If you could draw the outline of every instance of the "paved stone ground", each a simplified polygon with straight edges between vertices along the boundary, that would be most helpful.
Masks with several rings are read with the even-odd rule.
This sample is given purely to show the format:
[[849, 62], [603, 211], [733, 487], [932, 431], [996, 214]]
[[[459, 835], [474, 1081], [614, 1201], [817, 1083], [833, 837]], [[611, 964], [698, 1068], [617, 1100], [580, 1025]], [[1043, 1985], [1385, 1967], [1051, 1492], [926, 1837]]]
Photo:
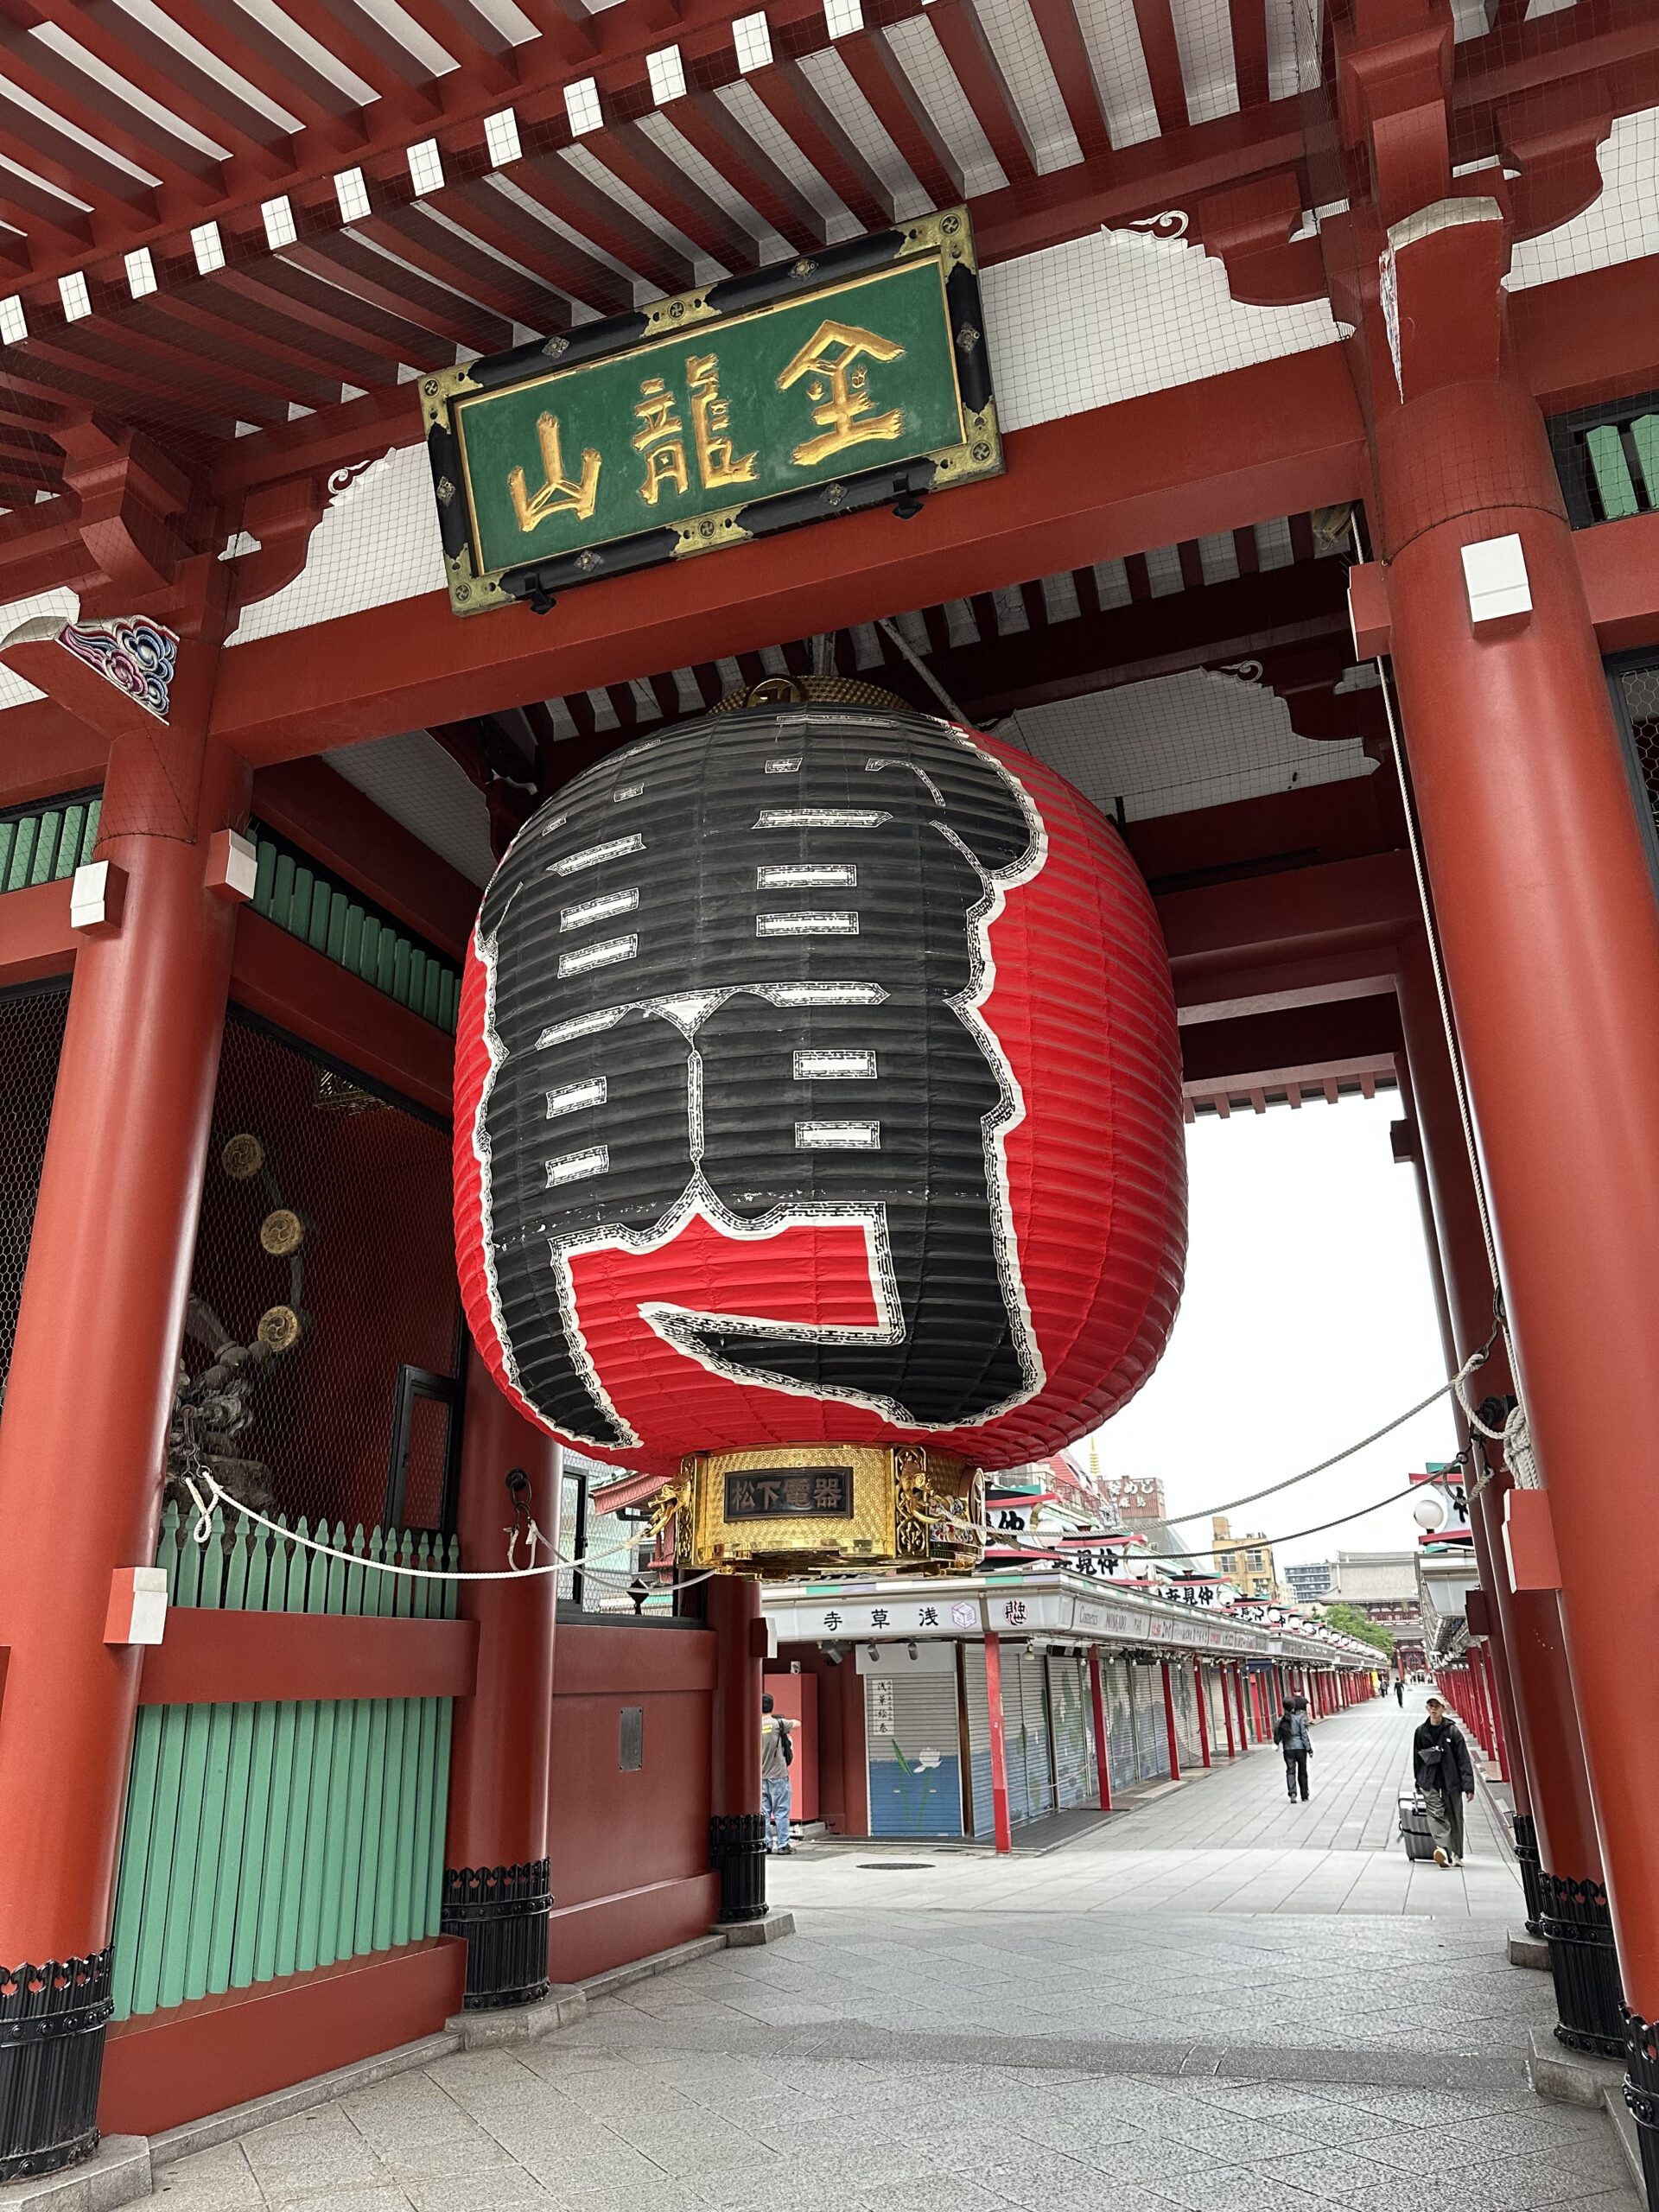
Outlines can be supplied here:
[[1414, 1870], [1382, 1844], [1409, 1725], [1389, 1702], [1328, 1720], [1316, 1730], [1316, 1802], [1306, 1814], [1281, 1808], [1279, 1762], [1268, 1752], [1164, 1795], [1045, 1857], [1008, 1859], [877, 1847], [811, 1850], [772, 1870], [774, 1898], [795, 1910], [800, 1934], [769, 1948], [727, 1952], [630, 1989], [538, 2044], [449, 2058], [164, 2170], [168, 2212], [1639, 2212], [1606, 2120], [1532, 2098], [1520, 2057], [1528, 2028], [1552, 2021], [1548, 1977], [1509, 1967], [1503, 1937], [1519, 1892], [1489, 1826], [1473, 1827], [1468, 1872]]

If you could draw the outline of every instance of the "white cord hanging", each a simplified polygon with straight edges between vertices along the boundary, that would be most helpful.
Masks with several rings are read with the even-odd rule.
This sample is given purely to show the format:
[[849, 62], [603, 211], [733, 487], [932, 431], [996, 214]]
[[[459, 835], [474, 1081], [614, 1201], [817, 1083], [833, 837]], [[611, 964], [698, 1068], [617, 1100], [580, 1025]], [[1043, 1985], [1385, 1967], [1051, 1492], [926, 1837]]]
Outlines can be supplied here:
[[[284, 1528], [228, 1495], [204, 1465], [199, 1463], [194, 1470], [179, 1477], [197, 1510], [191, 1539], [202, 1547], [211, 1539], [213, 1510], [219, 1505], [301, 1549], [354, 1567], [415, 1580], [454, 1583], [522, 1580], [582, 1568], [635, 1548], [632, 1538], [569, 1560], [551, 1557], [544, 1564], [533, 1564], [536, 1548], [550, 1548], [533, 1519], [529, 1524], [530, 1562], [521, 1567], [516, 1562], [517, 1527], [507, 1530], [509, 1567], [497, 1570], [450, 1570], [414, 1567], [344, 1550]], [[710, 1577], [706, 1573], [681, 1578], [677, 1586], [683, 1589]]]
[[1342, 1463], [1399, 1427], [1449, 1393], [1455, 1393], [1463, 1404], [1463, 1386], [1470, 1376], [1489, 1357], [1497, 1332], [1471, 1356], [1456, 1375], [1400, 1414], [1362, 1439], [1312, 1466], [1262, 1490], [1208, 1509], [1166, 1516], [1172, 1526], [1227, 1513], [1276, 1495]]

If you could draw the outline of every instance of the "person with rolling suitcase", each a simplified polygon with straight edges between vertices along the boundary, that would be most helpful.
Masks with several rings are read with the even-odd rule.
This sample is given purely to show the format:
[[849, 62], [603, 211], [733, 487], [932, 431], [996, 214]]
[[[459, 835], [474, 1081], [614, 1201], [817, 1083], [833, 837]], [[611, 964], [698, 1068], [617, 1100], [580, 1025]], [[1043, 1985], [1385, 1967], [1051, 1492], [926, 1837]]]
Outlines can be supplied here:
[[1465, 1803], [1474, 1797], [1473, 1768], [1466, 1742], [1440, 1698], [1431, 1695], [1427, 1701], [1427, 1717], [1414, 1735], [1414, 1767], [1417, 1787], [1422, 1796], [1434, 1846], [1433, 1856], [1437, 1866], [1454, 1867], [1462, 1865], [1465, 1846]]

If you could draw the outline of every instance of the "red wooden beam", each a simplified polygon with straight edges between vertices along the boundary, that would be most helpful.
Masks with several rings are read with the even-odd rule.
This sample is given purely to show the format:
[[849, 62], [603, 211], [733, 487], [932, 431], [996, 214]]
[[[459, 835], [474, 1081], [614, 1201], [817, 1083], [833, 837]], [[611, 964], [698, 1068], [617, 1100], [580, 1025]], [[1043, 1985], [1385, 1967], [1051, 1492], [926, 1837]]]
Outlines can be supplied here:
[[1087, 48], [1072, 0], [1031, 0], [1032, 12], [1079, 147], [1085, 158], [1110, 155], [1111, 142]]
[[230, 994], [235, 1001], [348, 1067], [444, 1116], [450, 1111], [454, 1049], [450, 1037], [249, 908], [238, 917]]
[[794, 60], [781, 60], [751, 73], [745, 80], [787, 136], [867, 232], [879, 232], [891, 226], [894, 213], [892, 196]]
[[1235, 78], [1241, 110], [1267, 102], [1269, 95], [1269, 80], [1266, 12], [1267, 0], [1229, 0], [1230, 18], [1235, 66]]
[[654, 669], [677, 667], [978, 592], [1012, 581], [1231, 526], [1255, 514], [1286, 512], [1355, 497], [1360, 487], [1361, 426], [1351, 381], [1338, 350], [1331, 347], [1011, 434], [1007, 474], [928, 502], [917, 519], [899, 524], [885, 509], [683, 565], [668, 591], [658, 573], [618, 580], [567, 594], [548, 619], [518, 607], [466, 621], [451, 620], [442, 597], [430, 594], [310, 627], [303, 661], [286, 638], [257, 642], [225, 654], [216, 693], [215, 732], [259, 764], [372, 736], [570, 693]]
[[930, 9], [928, 19], [1012, 189], [1017, 189], [1036, 175], [1035, 154], [1020, 109], [969, 0], [943, 0]]
[[[623, 122], [587, 135], [579, 143], [595, 160], [704, 253], [734, 272], [756, 265], [757, 241], [633, 123]], [[571, 180], [590, 195], [588, 219], [604, 213], [615, 231], [626, 225], [644, 236], [617, 257], [669, 292], [685, 288], [680, 281], [664, 281], [664, 267], [684, 268], [683, 257], [617, 207], [613, 208], [573, 172]]]
[[[667, 294], [690, 288], [693, 264], [678, 247], [662, 238], [630, 212], [555, 154], [513, 165], [510, 180], [518, 189], [579, 232], [582, 238]], [[540, 270], [585, 302], [608, 313], [625, 311], [632, 305], [632, 289], [626, 279], [573, 243], [554, 236], [526, 265]], [[625, 147], [617, 150], [615, 169], [625, 182], [643, 172]], [[582, 279], [572, 285], [558, 271], [561, 264], [574, 261], [586, 269]], [[486, 204], [474, 200], [467, 219], [469, 229]], [[472, 192], [503, 198], [481, 182]]]
[[1304, 572], [1281, 570], [1173, 594], [1002, 639], [955, 648], [939, 666], [942, 680], [964, 709], [986, 718], [1198, 667], [1217, 664], [1317, 640], [1346, 640], [1348, 632], [1346, 578], [1339, 562], [1311, 563]]
[[796, 248], [809, 251], [824, 245], [828, 236], [825, 221], [798, 188], [766, 154], [714, 92], [690, 92], [663, 110], [664, 118], [722, 176], [765, 222]]
[[1190, 124], [1184, 78], [1170, 0], [1132, 0], [1160, 130], [1166, 133], [1185, 130]]
[[71, 927], [69, 917], [71, 883], [66, 880], [0, 894], [0, 988], [72, 972], [80, 939]]
[[868, 30], [839, 40], [836, 48], [845, 67], [921, 186], [938, 207], [947, 207], [967, 197], [966, 175], [880, 31]]
[[480, 899], [480, 890], [321, 760], [311, 758], [262, 770], [254, 780], [253, 815], [415, 931], [458, 960], [464, 950]]
[[138, 1702], [150, 1706], [470, 1695], [476, 1669], [478, 1623], [469, 1620], [225, 1611], [181, 1607], [168, 1609], [162, 1643], [145, 1649]]

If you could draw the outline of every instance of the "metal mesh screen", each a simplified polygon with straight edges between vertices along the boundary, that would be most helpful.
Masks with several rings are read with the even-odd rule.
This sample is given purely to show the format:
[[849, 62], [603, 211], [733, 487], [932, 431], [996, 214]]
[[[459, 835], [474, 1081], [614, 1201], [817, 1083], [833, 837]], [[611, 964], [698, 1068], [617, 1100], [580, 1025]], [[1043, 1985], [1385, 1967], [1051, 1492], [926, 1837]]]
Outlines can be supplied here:
[[1618, 671], [1617, 681], [1625, 709], [1629, 734], [1637, 768], [1652, 815], [1659, 824], [1659, 660], [1647, 665]]
[[370, 1525], [384, 1518], [424, 1529], [446, 1525], [454, 1446], [453, 1392], [459, 1327], [450, 1224], [448, 1143], [443, 1129], [363, 1090], [350, 1078], [234, 1014], [226, 1027], [194, 1261], [169, 1471], [176, 1478], [190, 1427], [225, 1490], [259, 1510]]
[[67, 981], [45, 988], [23, 988], [0, 995], [0, 1067], [5, 1071], [3, 1090], [0, 1095], [0, 1402], [3, 1399], [31, 1236], [67, 1007], [68, 986]]
[[1659, 891], [1659, 656], [1651, 654], [1608, 664], [1610, 684], [1624, 746], [1627, 767], [1656, 887]]

